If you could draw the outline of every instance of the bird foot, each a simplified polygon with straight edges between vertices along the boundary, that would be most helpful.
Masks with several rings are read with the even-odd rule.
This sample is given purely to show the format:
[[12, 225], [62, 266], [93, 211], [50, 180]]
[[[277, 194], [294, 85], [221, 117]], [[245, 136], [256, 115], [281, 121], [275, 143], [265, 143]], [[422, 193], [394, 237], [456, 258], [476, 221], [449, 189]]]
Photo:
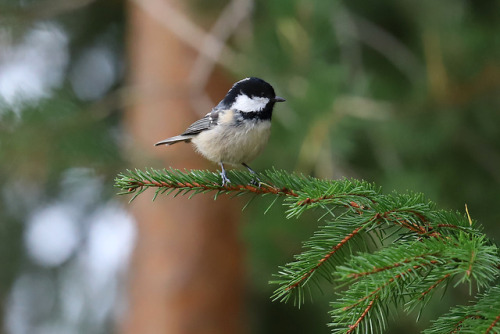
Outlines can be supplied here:
[[231, 182], [227, 176], [225, 172], [226, 171], [224, 171], [220, 173], [220, 175], [222, 179], [222, 187], [224, 187], [230, 183], [231, 183]]
[[260, 189], [260, 186], [262, 182], [258, 176], [257, 172], [256, 172], [252, 169], [245, 163], [242, 163], [243, 166], [247, 168], [250, 173], [253, 174], [254, 178], [250, 181], [250, 185], [251, 184], [255, 186], [258, 186]]
[[255, 178], [250, 181], [250, 184], [254, 186], [256, 186], [260, 188], [260, 187], [262, 183], [262, 182], [256, 175]]

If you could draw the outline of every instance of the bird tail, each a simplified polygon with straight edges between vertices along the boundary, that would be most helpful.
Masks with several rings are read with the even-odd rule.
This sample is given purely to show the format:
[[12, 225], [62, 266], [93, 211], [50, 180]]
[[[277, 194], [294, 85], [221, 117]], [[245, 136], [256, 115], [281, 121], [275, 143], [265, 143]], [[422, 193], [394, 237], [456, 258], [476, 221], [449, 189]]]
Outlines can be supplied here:
[[190, 142], [193, 137], [194, 136], [182, 135], [178, 135], [180, 136], [175, 136], [158, 142], [154, 144], [155, 146], [164, 145], [170, 145], [174, 144], [178, 142], [182, 142], [182, 141], [187, 143]]

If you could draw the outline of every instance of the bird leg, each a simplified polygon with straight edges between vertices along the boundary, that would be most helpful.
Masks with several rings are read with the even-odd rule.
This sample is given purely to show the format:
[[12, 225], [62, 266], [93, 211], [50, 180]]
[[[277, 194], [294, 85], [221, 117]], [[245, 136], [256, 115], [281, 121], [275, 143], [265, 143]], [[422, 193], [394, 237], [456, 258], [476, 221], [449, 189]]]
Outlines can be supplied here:
[[225, 170], [222, 162], [219, 163], [219, 164], [221, 168], [221, 172], [220, 175], [222, 179], [222, 187], [226, 186], [230, 181], [226, 174], [226, 172]]
[[250, 182], [254, 185], [260, 186], [260, 182], [261, 184], [262, 182], [259, 178], [257, 172], [256, 172], [252, 169], [245, 163], [243, 161], [242, 165], [247, 168], [250, 172], [251, 173], [254, 175], [255, 179], [254, 179]]

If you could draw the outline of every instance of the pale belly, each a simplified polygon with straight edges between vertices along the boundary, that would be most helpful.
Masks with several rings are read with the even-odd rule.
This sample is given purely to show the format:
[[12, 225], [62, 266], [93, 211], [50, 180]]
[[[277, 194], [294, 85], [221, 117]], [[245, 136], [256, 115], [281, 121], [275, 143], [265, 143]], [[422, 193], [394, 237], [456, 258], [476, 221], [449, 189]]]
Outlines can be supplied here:
[[257, 157], [264, 148], [268, 141], [270, 134], [270, 130], [271, 122], [258, 122], [248, 126], [236, 128], [229, 127], [212, 129], [201, 133], [191, 140], [195, 146], [197, 151], [210, 160], [214, 162], [220, 162], [234, 164], [248, 163]]

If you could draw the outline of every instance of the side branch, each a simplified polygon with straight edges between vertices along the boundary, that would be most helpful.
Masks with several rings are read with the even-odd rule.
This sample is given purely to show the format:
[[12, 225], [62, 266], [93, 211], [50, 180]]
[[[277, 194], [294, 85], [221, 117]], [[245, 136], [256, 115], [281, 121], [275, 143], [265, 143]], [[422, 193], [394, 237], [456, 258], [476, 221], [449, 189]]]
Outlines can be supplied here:
[[373, 306], [374, 302], [378, 299], [378, 296], [375, 297], [375, 298], [370, 301], [368, 305], [365, 309], [361, 315], [354, 324], [349, 326], [349, 330], [345, 333], [351, 333], [358, 327], [361, 322], [366, 316]]
[[314, 272], [318, 269], [332, 256], [351, 239], [358, 234], [360, 230], [364, 228], [367, 225], [362, 225], [357, 228], [347, 235], [343, 240], [333, 247], [331, 251], [321, 258], [317, 264], [307, 272], [296, 282], [286, 288], [286, 292], [292, 290], [308, 279]]
[[446, 274], [432, 285], [425, 291], [420, 294], [422, 295], [418, 298], [421, 299], [422, 299], [434, 289], [444, 281], [450, 277], [451, 276], [448, 272], [448, 274]]
[[[380, 272], [393, 269], [402, 266], [418, 259], [425, 259], [425, 255], [420, 255], [422, 256], [418, 256], [411, 259], [404, 259], [403, 261], [395, 263], [389, 266], [381, 267], [377, 268], [376, 266], [373, 270], [364, 272], [356, 273], [352, 273], [347, 276], [354, 279], [357, 279], [361, 277], [366, 276], [372, 275]], [[419, 264], [421, 265], [415, 265], [414, 264], [413, 269], [418, 269], [428, 264]], [[439, 262], [436, 260], [432, 260], [428, 262], [430, 263], [429, 264], [436, 264]], [[438, 254], [436, 254], [429, 254], [427, 255], [434, 256]]]
[[485, 333], [486, 334], [490, 333], [494, 328], [496, 325], [500, 320], [500, 313], [494, 320], [488, 328]]
[[483, 317], [479, 315], [466, 315], [465, 317], [455, 324], [455, 325], [452, 332], [449, 333], [454, 334], [455, 334], [459, 332], [465, 320], [466, 321], [468, 319], [482, 319]]
[[[341, 194], [327, 195], [316, 198], [312, 198], [308, 197], [305, 199], [297, 202], [296, 205], [299, 206], [303, 206], [333, 199], [338, 198], [349, 196], [359, 197], [363, 198], [368, 199], [374, 204], [374, 200], [368, 196], [364, 194], [361, 194], [353, 193], [351, 194]], [[355, 202], [351, 201], [350, 204], [352, 207], [364, 209], [364, 207]]]
[[[343, 307], [344, 311], [351, 309], [357, 306], [364, 301], [373, 297], [372, 301], [380, 296], [379, 294], [381, 290], [400, 279], [404, 279], [404, 277], [410, 274], [414, 271], [422, 268], [430, 264], [436, 264], [438, 261], [432, 261], [428, 264], [415, 265], [392, 277], [386, 282], [383, 285], [379, 286], [374, 290], [351, 305]], [[429, 289], [422, 293], [422, 296], [424, 296], [446, 279], [451, 275], [447, 274], [443, 278], [439, 280], [429, 288]]]

